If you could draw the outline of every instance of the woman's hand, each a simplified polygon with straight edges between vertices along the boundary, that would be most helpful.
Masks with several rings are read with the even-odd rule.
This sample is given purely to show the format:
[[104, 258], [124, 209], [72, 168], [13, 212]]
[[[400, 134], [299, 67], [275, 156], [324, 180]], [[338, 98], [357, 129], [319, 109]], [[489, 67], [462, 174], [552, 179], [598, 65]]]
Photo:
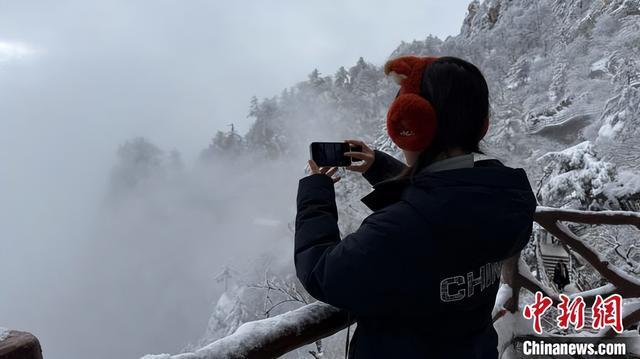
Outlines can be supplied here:
[[339, 181], [341, 177], [339, 176], [333, 176], [336, 172], [338, 168], [336, 167], [318, 167], [314, 160], [309, 160], [308, 163], [310, 171], [310, 174], [324, 174], [330, 177], [333, 181], [335, 183]]
[[347, 156], [358, 159], [363, 161], [358, 163], [360, 164], [347, 166], [346, 169], [353, 171], [362, 173], [367, 171], [373, 163], [375, 158], [374, 151], [363, 142], [358, 140], [344, 140], [351, 145], [358, 146], [362, 146], [362, 152], [345, 152], [344, 156]]

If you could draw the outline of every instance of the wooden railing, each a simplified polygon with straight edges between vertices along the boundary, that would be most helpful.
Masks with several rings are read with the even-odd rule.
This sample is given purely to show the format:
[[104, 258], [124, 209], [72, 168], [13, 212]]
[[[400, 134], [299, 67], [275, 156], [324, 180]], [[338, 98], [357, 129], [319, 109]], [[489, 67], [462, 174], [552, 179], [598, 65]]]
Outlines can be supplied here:
[[[562, 222], [607, 225], [633, 225], [640, 230], [640, 213], [625, 211], [586, 211], [540, 207], [536, 209], [534, 220], [550, 233], [582, 257], [604, 278], [608, 281], [607, 285], [597, 288], [569, 295], [570, 299], [581, 295], [587, 305], [592, 305], [597, 295], [605, 296], [612, 294], [619, 294], [624, 298], [640, 298], [640, 279], [628, 274], [601, 257], [598, 253], [587, 245]], [[510, 272], [515, 273], [512, 279], [513, 296], [506, 302], [505, 309], [513, 313], [518, 310], [518, 295], [521, 288], [534, 292], [539, 291], [553, 300], [555, 305], [561, 302], [558, 295], [532, 277], [527, 269], [523, 268], [522, 261], [512, 261], [504, 264], [512, 267]], [[632, 311], [623, 317], [623, 326], [627, 327], [640, 321], [640, 308]], [[609, 337], [616, 334], [610, 327], [603, 335]], [[506, 312], [502, 311], [497, 314], [494, 321]]]
[[[267, 358], [274, 358], [320, 339], [334, 334], [347, 326], [347, 316], [345, 312], [327, 304], [316, 302], [290, 312], [270, 318], [243, 324], [232, 335], [218, 340], [192, 353], [186, 353], [172, 356], [167, 354], [146, 356], [145, 359], [162, 359]], [[584, 292], [572, 294], [570, 298], [581, 294], [587, 304], [593, 303], [596, 294], [605, 295], [617, 293], [624, 298], [640, 298], [640, 280], [615, 267], [587, 245], [562, 222], [615, 225], [632, 225], [640, 229], [640, 213], [624, 211], [584, 211], [543, 207], [536, 208], [534, 220], [550, 233], [581, 256], [610, 283], [605, 286]], [[506, 301], [503, 311], [499, 311], [494, 317], [494, 321], [509, 312], [515, 313], [519, 307], [519, 293], [521, 288], [534, 292], [541, 291], [556, 303], [560, 301], [559, 296], [534, 278], [522, 260], [518, 259], [504, 262], [513, 275], [510, 279], [514, 294]], [[640, 321], [640, 308], [631, 311], [623, 317], [623, 326], [627, 327]], [[610, 329], [601, 334], [608, 338], [617, 334]]]
[[315, 302], [292, 311], [273, 317], [243, 324], [231, 335], [220, 339], [192, 353], [185, 353], [172, 356], [167, 354], [155, 355], [147, 355], [142, 359], [243, 359], [276, 358], [298, 348], [334, 334], [347, 326], [348, 322], [348, 317], [346, 312], [322, 302]]

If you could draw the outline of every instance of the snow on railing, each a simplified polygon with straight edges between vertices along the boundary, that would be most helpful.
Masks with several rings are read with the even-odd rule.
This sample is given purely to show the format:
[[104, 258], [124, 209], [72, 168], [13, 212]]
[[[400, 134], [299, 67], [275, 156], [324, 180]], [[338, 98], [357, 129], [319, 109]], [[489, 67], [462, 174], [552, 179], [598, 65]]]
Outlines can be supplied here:
[[300, 347], [311, 343], [340, 331], [349, 324], [346, 312], [322, 302], [315, 302], [292, 311], [270, 318], [244, 323], [233, 333], [191, 353], [186, 353], [175, 355], [164, 354], [156, 355], [146, 355], [141, 359], [229, 359], [276, 358]]
[[[334, 334], [348, 325], [346, 312], [321, 302], [314, 302], [293, 311], [269, 318], [243, 324], [231, 335], [218, 340], [194, 352], [175, 355], [164, 354], [156, 355], [147, 355], [142, 359], [160, 359], [275, 358], [305, 345]], [[569, 295], [569, 297], [582, 296], [587, 304], [592, 304], [597, 295], [619, 294], [624, 298], [640, 298], [640, 280], [629, 275], [602, 258], [560, 221], [590, 224], [625, 225], [633, 225], [640, 229], [640, 213], [625, 211], [585, 211], [538, 206], [533, 220], [585, 259], [610, 283], [601, 287]], [[502, 318], [512, 317], [519, 309], [519, 294], [521, 287], [532, 292], [540, 291], [553, 300], [556, 304], [560, 302], [558, 295], [534, 277], [521, 258], [514, 261], [506, 261], [503, 265], [511, 267], [511, 289], [504, 283], [498, 298], [493, 318], [494, 322]], [[633, 305], [624, 307], [623, 326], [628, 327], [640, 321], [640, 305]], [[610, 328], [598, 335], [605, 337], [611, 337], [618, 334]], [[522, 340], [523, 336], [514, 335], [510, 342]]]

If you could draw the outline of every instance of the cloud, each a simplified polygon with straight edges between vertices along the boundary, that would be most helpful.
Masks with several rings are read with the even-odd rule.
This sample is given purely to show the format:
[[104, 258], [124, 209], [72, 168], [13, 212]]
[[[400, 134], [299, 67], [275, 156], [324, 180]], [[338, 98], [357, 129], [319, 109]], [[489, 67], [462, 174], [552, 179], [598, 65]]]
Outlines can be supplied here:
[[18, 42], [2, 41], [0, 39], [0, 63], [19, 61], [23, 59], [36, 54], [36, 50], [26, 44]]

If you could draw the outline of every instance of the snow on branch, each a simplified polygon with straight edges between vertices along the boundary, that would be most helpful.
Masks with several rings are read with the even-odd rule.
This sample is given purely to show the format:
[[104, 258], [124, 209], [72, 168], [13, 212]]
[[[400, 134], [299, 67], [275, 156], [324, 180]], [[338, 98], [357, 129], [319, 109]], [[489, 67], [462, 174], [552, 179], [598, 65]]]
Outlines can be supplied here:
[[321, 302], [315, 302], [292, 311], [273, 317], [243, 324], [231, 335], [220, 339], [194, 352], [175, 355], [164, 354], [156, 355], [146, 355], [141, 359], [208, 359], [225, 358], [230, 359], [275, 358], [302, 346], [331, 335], [343, 329], [349, 324], [346, 312]]
[[540, 221], [546, 222], [553, 221], [566, 221], [578, 223], [593, 224], [625, 225], [633, 225], [640, 229], [640, 213], [629, 211], [606, 210], [602, 211], [589, 211], [570, 209], [564, 209], [541, 206], [537, 206], [534, 220], [544, 226]]

